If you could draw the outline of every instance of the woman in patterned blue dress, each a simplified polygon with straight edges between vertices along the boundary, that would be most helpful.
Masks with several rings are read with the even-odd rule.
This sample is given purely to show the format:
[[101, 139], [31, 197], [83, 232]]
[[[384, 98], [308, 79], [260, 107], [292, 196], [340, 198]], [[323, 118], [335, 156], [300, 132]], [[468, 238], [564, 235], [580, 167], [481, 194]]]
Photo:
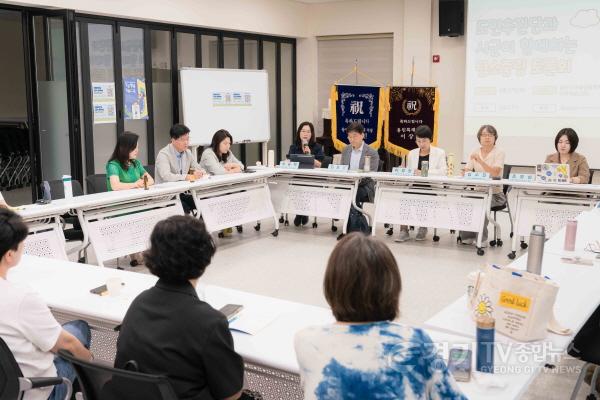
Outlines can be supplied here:
[[295, 340], [296, 352], [306, 399], [330, 400], [369, 399], [391, 400], [408, 399], [466, 399], [457, 386], [444, 361], [438, 354], [435, 346], [425, 331], [393, 322], [399, 315], [398, 305], [401, 288], [401, 281], [398, 266], [392, 253], [384, 243], [361, 233], [351, 233], [339, 242], [329, 258], [324, 281], [324, 293], [337, 322], [331, 325], [310, 327], [297, 333]]

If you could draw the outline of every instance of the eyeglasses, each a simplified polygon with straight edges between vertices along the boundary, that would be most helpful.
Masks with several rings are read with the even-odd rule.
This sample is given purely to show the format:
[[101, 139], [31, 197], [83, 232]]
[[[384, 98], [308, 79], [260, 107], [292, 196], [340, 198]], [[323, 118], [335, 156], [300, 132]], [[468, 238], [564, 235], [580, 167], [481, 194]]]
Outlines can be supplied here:
[[586, 244], [585, 248], [585, 252], [586, 251], [592, 252], [596, 254], [600, 254], [600, 241], [596, 240]]
[[480, 134], [480, 137], [485, 138], [491, 138], [495, 136], [494, 134], [487, 133], [484, 133]]

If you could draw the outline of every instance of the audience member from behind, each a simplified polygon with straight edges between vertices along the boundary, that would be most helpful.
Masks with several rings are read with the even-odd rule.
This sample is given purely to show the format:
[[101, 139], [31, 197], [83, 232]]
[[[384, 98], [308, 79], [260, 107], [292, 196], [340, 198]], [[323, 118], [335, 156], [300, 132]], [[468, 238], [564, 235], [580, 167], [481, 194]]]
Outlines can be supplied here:
[[133, 301], [124, 318], [117, 344], [115, 367], [124, 368], [128, 360], [135, 360], [141, 373], [167, 375], [179, 399], [237, 399], [241, 396], [244, 374], [243, 360], [235, 351], [232, 336], [225, 316], [198, 297], [196, 287], [198, 280], [204, 273], [216, 250], [212, 237], [206, 230], [202, 221], [188, 216], [173, 216], [156, 224], [150, 239], [151, 248], [144, 253], [145, 264], [159, 279], [155, 286], [143, 292]]
[[[77, 375], [70, 363], [55, 355], [60, 350], [66, 350], [82, 360], [89, 360], [93, 358], [89, 350], [91, 335], [88, 324], [80, 320], [69, 322], [62, 326], [58, 323], [41, 297], [29, 287], [12, 282], [7, 276], [10, 269], [18, 267], [24, 248], [24, 242], [28, 235], [28, 229], [20, 216], [7, 209], [0, 209], [0, 336], [7, 344], [25, 377], [52, 377], [56, 376], [67, 378], [73, 383]], [[24, 397], [29, 400], [63, 400], [67, 392], [65, 383], [57, 386], [30, 390]]]
[[212, 139], [210, 148], [206, 148], [203, 152], [201, 157], [200, 166], [205, 170], [212, 175], [218, 175], [241, 172], [244, 168], [243, 164], [239, 161], [231, 151], [230, 148], [233, 142], [233, 139], [231, 135], [227, 130], [221, 129], [214, 134]]
[[427, 333], [418, 328], [412, 328], [393, 322], [398, 317], [401, 280], [397, 263], [389, 248], [379, 240], [359, 233], [351, 233], [343, 238], [334, 249], [328, 261], [324, 281], [324, 294], [337, 322], [330, 325], [310, 327], [296, 333], [295, 346], [305, 399], [380, 399], [384, 400], [413, 399], [465, 399]]
[[106, 166], [107, 184], [108, 191], [124, 190], [138, 188], [144, 188], [144, 177], [146, 177], [148, 186], [153, 185], [154, 181], [144, 168], [141, 163], [137, 158], [138, 154], [138, 135], [131, 132], [125, 132], [118, 136], [115, 148]]
[[546, 158], [545, 163], [569, 164], [570, 174], [570, 182], [577, 184], [585, 184], [589, 183], [590, 175], [590, 169], [586, 157], [575, 151], [578, 147], [579, 139], [577, 134], [572, 128], [562, 128], [555, 137], [555, 145], [556, 153], [549, 154]]

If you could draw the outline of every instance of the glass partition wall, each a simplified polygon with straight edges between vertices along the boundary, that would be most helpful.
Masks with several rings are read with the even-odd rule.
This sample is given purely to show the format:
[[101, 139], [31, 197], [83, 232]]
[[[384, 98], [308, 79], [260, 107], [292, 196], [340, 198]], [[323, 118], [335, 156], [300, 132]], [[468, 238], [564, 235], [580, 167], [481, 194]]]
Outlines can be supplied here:
[[[21, 129], [22, 163], [15, 189], [22, 189], [17, 203], [29, 202], [39, 196], [40, 181], [57, 179], [69, 174], [84, 185], [88, 175], [105, 173], [105, 166], [120, 133], [128, 130], [139, 135], [139, 159], [145, 165], [153, 164], [158, 151], [169, 142], [169, 130], [173, 123], [184, 123], [181, 107], [179, 72], [181, 68], [265, 69], [268, 73], [271, 128], [268, 148], [276, 151], [276, 162], [285, 157], [295, 131], [296, 117], [295, 106], [296, 80], [295, 39], [131, 20], [77, 13], [71, 10], [50, 10], [2, 4], [0, 8], [2, 26], [0, 46], [12, 61], [1, 65], [3, 76], [12, 78], [0, 82], [0, 90], [10, 92], [10, 102], [0, 107], [0, 121], [8, 130]], [[232, 149], [245, 164], [253, 165], [264, 157], [260, 144], [240, 144]], [[0, 189], [8, 192], [9, 179]]]

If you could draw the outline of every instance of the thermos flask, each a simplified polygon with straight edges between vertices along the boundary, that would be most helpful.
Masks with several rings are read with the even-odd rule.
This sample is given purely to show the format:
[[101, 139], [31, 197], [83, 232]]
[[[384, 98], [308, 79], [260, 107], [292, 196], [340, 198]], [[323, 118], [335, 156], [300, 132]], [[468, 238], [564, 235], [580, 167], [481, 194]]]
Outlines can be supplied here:
[[545, 227], [542, 225], [534, 225], [530, 234], [529, 249], [527, 257], [527, 272], [539, 275], [541, 274], [541, 270], [542, 264], [544, 247], [545, 239]]
[[575, 247], [578, 223], [577, 220], [569, 220], [566, 226], [564, 246], [564, 251], [574, 251]]
[[484, 316], [477, 318], [476, 339], [477, 352], [476, 353], [476, 370], [480, 372], [489, 373], [494, 373], [494, 357], [495, 325], [495, 321], [493, 317]]

